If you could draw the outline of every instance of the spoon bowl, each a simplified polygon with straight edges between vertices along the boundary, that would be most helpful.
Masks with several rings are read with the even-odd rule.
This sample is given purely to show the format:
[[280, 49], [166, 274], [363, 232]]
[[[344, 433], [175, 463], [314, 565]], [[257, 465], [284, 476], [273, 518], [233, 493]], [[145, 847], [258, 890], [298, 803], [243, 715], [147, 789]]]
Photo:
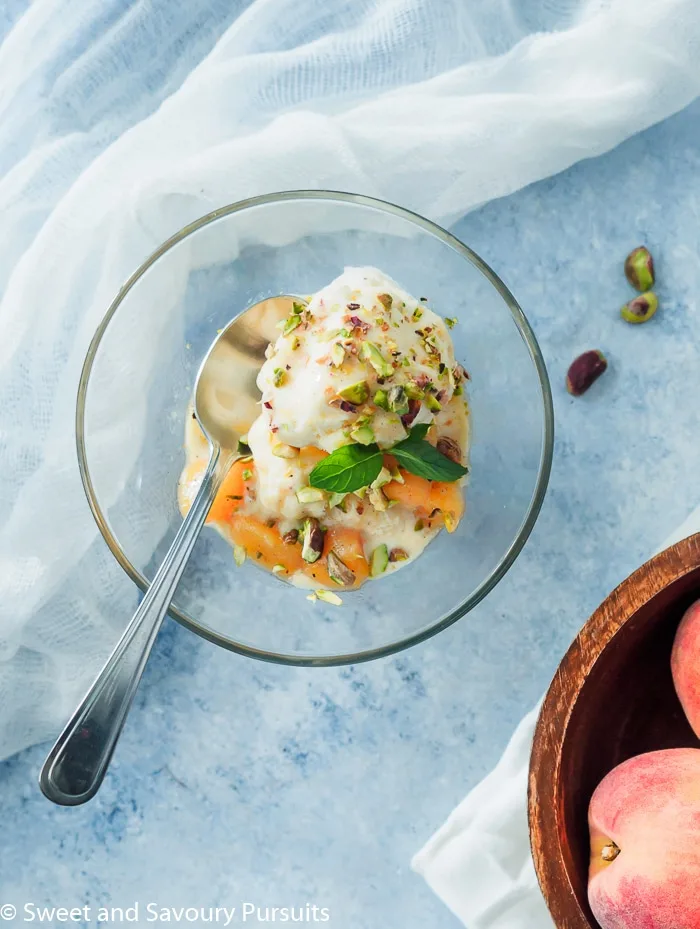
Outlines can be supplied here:
[[293, 303], [300, 301], [298, 297], [283, 295], [260, 301], [234, 319], [220, 332], [202, 361], [195, 384], [193, 410], [201, 428], [210, 443], [228, 451], [235, 451], [241, 436], [245, 435], [259, 412], [260, 393], [256, 383], [257, 374], [265, 360], [265, 349], [279, 334], [278, 323], [287, 318], [292, 311]]

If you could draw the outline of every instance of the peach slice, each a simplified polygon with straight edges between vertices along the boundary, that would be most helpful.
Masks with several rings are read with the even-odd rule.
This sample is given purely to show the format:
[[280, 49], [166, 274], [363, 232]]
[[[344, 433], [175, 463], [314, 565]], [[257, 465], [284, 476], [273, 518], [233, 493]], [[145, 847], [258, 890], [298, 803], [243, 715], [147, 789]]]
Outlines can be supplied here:
[[335, 526], [329, 528], [325, 534], [323, 555], [318, 561], [312, 564], [305, 564], [303, 572], [321, 586], [337, 589], [339, 585], [332, 580], [328, 573], [327, 557], [330, 551], [334, 551], [337, 556], [355, 575], [355, 580], [350, 588], [357, 588], [366, 580], [369, 574], [369, 567], [365, 557], [361, 533], [357, 530], [345, 527]]
[[248, 470], [253, 471], [254, 465], [253, 461], [244, 461], [240, 460], [235, 462], [224, 479], [212, 505], [206, 520], [207, 523], [229, 523], [234, 513], [242, 506], [245, 499], [246, 484], [253, 478], [244, 479], [244, 472]]
[[288, 575], [300, 570], [306, 565], [301, 556], [301, 547], [297, 544], [288, 544], [284, 542], [276, 526], [271, 527], [253, 516], [246, 514], [236, 514], [231, 518], [228, 528], [229, 535], [234, 543], [244, 548], [248, 559], [270, 570], [276, 565], [282, 565]]
[[589, 824], [591, 844], [588, 896], [591, 909], [603, 929], [700, 929], [700, 749], [671, 749], [644, 754], [624, 762], [607, 775], [595, 791], [589, 807]]
[[419, 516], [429, 516], [435, 509], [440, 510], [446, 527], [450, 532], [454, 531], [464, 512], [464, 502], [462, 488], [458, 482], [448, 482], [430, 481], [415, 475], [403, 469], [399, 469], [404, 480], [403, 484], [397, 481], [393, 481], [384, 486], [383, 490], [386, 497], [413, 511]]

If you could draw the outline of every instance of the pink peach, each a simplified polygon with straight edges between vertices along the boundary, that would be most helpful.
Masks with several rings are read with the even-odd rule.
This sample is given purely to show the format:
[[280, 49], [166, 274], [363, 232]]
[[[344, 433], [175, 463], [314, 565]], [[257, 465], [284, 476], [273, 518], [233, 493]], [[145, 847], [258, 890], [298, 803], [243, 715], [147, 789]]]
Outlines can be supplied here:
[[591, 847], [588, 893], [590, 906], [602, 929], [700, 929], [700, 749], [673, 749], [648, 753], [626, 761], [606, 776], [594, 793], [589, 808]]
[[671, 660], [671, 667], [675, 688], [686, 715], [696, 735], [700, 736], [700, 601], [696, 601], [684, 614], [675, 637]]

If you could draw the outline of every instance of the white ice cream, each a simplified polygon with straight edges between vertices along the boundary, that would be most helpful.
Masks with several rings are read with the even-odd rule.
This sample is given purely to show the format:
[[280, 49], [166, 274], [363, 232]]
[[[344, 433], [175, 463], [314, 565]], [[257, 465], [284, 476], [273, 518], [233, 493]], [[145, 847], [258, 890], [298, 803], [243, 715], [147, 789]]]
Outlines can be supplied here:
[[[366, 557], [380, 544], [407, 557], [388, 565], [387, 574], [416, 558], [439, 530], [440, 520], [417, 529], [416, 515], [410, 508], [387, 501], [381, 493], [350, 494], [344, 504], [331, 506], [331, 495], [326, 493], [320, 501], [300, 502], [297, 494], [309, 488], [309, 474], [318, 459], [318, 450], [329, 453], [352, 442], [375, 442], [385, 450], [407, 437], [410, 426], [422, 422], [436, 425], [432, 435], [456, 440], [463, 460], [467, 458], [468, 414], [463, 392], [464, 371], [455, 361], [451, 338], [445, 321], [378, 269], [349, 268], [290, 315], [276, 341], [267, 349], [267, 358], [256, 379], [262, 395], [262, 409], [247, 433], [255, 469], [255, 491], [244, 508], [263, 521], [274, 522], [282, 534], [298, 526], [305, 517], [315, 517], [326, 527], [337, 525], [361, 530]], [[190, 420], [186, 440], [189, 464], [181, 488], [181, 499], [190, 498], [196, 485], [191, 459], [202, 454]], [[299, 586], [316, 586], [301, 571], [289, 579]]]

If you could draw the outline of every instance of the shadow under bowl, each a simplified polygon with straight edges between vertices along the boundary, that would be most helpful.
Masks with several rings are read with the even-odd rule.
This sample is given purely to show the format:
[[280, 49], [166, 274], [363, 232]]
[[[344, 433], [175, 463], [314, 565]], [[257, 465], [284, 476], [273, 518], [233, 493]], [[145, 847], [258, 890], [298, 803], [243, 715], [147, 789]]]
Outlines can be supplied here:
[[538, 880], [557, 929], [598, 929], [587, 901], [587, 882], [589, 858], [588, 807], [595, 788], [612, 769], [629, 758], [649, 751], [682, 747], [700, 747], [677, 698], [671, 674], [670, 657], [676, 630], [687, 607], [700, 596], [700, 534], [696, 534], [661, 552], [626, 579], [595, 611], [564, 656], [545, 698], [536, 729], [530, 765], [528, 801], [531, 845]]

